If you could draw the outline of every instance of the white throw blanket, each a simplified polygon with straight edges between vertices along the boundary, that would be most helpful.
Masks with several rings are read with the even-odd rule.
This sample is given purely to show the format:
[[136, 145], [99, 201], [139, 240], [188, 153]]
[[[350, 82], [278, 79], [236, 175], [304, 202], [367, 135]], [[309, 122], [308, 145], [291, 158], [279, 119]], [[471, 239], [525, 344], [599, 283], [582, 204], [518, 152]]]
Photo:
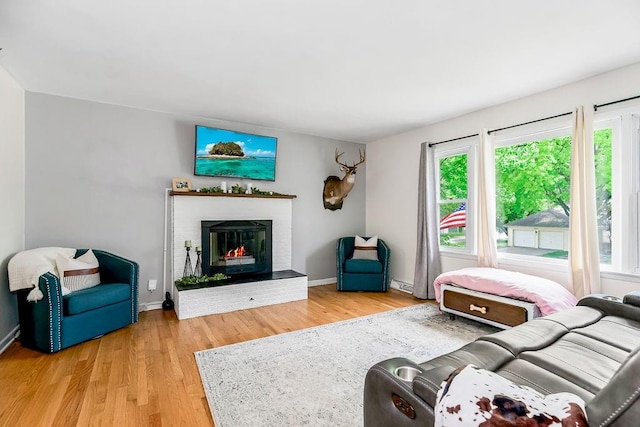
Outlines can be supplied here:
[[8, 266], [9, 286], [11, 292], [15, 292], [22, 289], [33, 289], [26, 298], [30, 301], [37, 301], [42, 299], [43, 295], [38, 286], [39, 277], [45, 273], [50, 272], [57, 276], [56, 261], [57, 254], [60, 254], [67, 258], [71, 258], [75, 255], [76, 249], [70, 248], [48, 247], [23, 251], [13, 256], [9, 262]]

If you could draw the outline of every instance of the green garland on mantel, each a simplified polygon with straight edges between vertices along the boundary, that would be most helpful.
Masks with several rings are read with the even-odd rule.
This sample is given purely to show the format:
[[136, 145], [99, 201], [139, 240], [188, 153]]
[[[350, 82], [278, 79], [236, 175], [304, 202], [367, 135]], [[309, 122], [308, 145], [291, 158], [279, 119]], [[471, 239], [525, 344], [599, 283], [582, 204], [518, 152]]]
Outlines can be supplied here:
[[205, 193], [224, 193], [224, 191], [218, 186], [214, 187], [210, 187], [200, 188], [198, 192]]
[[[285, 194], [279, 193], [272, 191], [264, 191], [259, 189], [253, 186], [250, 194], [258, 195], [271, 196], [288, 196]], [[205, 187], [195, 191], [192, 190], [191, 192], [207, 193], [221, 193], [229, 194], [222, 190], [218, 185], [214, 187]], [[236, 184], [231, 187], [231, 194], [246, 194], [246, 188], [245, 188], [238, 184]]]

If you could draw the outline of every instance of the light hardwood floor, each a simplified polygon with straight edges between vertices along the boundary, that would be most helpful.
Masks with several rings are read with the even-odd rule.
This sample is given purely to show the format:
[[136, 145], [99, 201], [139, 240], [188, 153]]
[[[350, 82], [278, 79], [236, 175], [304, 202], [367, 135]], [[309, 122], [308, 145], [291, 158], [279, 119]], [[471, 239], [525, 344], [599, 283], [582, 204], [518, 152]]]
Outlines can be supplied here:
[[338, 293], [333, 285], [309, 287], [309, 300], [178, 321], [173, 311], [156, 310], [140, 313], [139, 323], [49, 356], [26, 348], [16, 341], [0, 356], [0, 426], [94, 425], [117, 426], [134, 425], [209, 426], [213, 424], [193, 353], [202, 350], [422, 303], [410, 295], [393, 289], [386, 293]]

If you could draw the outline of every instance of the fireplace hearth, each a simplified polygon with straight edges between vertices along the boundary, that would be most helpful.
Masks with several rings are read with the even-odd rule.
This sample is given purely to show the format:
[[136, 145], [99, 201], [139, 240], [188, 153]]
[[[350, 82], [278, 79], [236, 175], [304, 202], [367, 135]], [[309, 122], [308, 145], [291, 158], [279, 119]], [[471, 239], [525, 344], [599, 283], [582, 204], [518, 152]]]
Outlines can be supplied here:
[[207, 220], [201, 221], [202, 239], [202, 265], [203, 273], [209, 275], [221, 273], [234, 277], [243, 277], [268, 273], [272, 272], [272, 220]]

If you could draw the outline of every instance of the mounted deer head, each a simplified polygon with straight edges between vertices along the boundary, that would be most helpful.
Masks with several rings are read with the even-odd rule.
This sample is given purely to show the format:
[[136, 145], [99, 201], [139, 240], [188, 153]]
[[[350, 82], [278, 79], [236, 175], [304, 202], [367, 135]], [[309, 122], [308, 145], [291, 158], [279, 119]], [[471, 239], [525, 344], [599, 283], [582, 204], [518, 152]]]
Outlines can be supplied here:
[[353, 187], [355, 180], [355, 176], [357, 168], [359, 165], [365, 162], [365, 152], [359, 150], [360, 158], [359, 162], [355, 163], [351, 166], [346, 163], [340, 162], [339, 159], [344, 153], [339, 153], [336, 148], [335, 155], [335, 161], [340, 165], [340, 169], [345, 173], [342, 179], [336, 176], [330, 176], [324, 181], [323, 200], [325, 209], [336, 210], [342, 208], [343, 201]]

